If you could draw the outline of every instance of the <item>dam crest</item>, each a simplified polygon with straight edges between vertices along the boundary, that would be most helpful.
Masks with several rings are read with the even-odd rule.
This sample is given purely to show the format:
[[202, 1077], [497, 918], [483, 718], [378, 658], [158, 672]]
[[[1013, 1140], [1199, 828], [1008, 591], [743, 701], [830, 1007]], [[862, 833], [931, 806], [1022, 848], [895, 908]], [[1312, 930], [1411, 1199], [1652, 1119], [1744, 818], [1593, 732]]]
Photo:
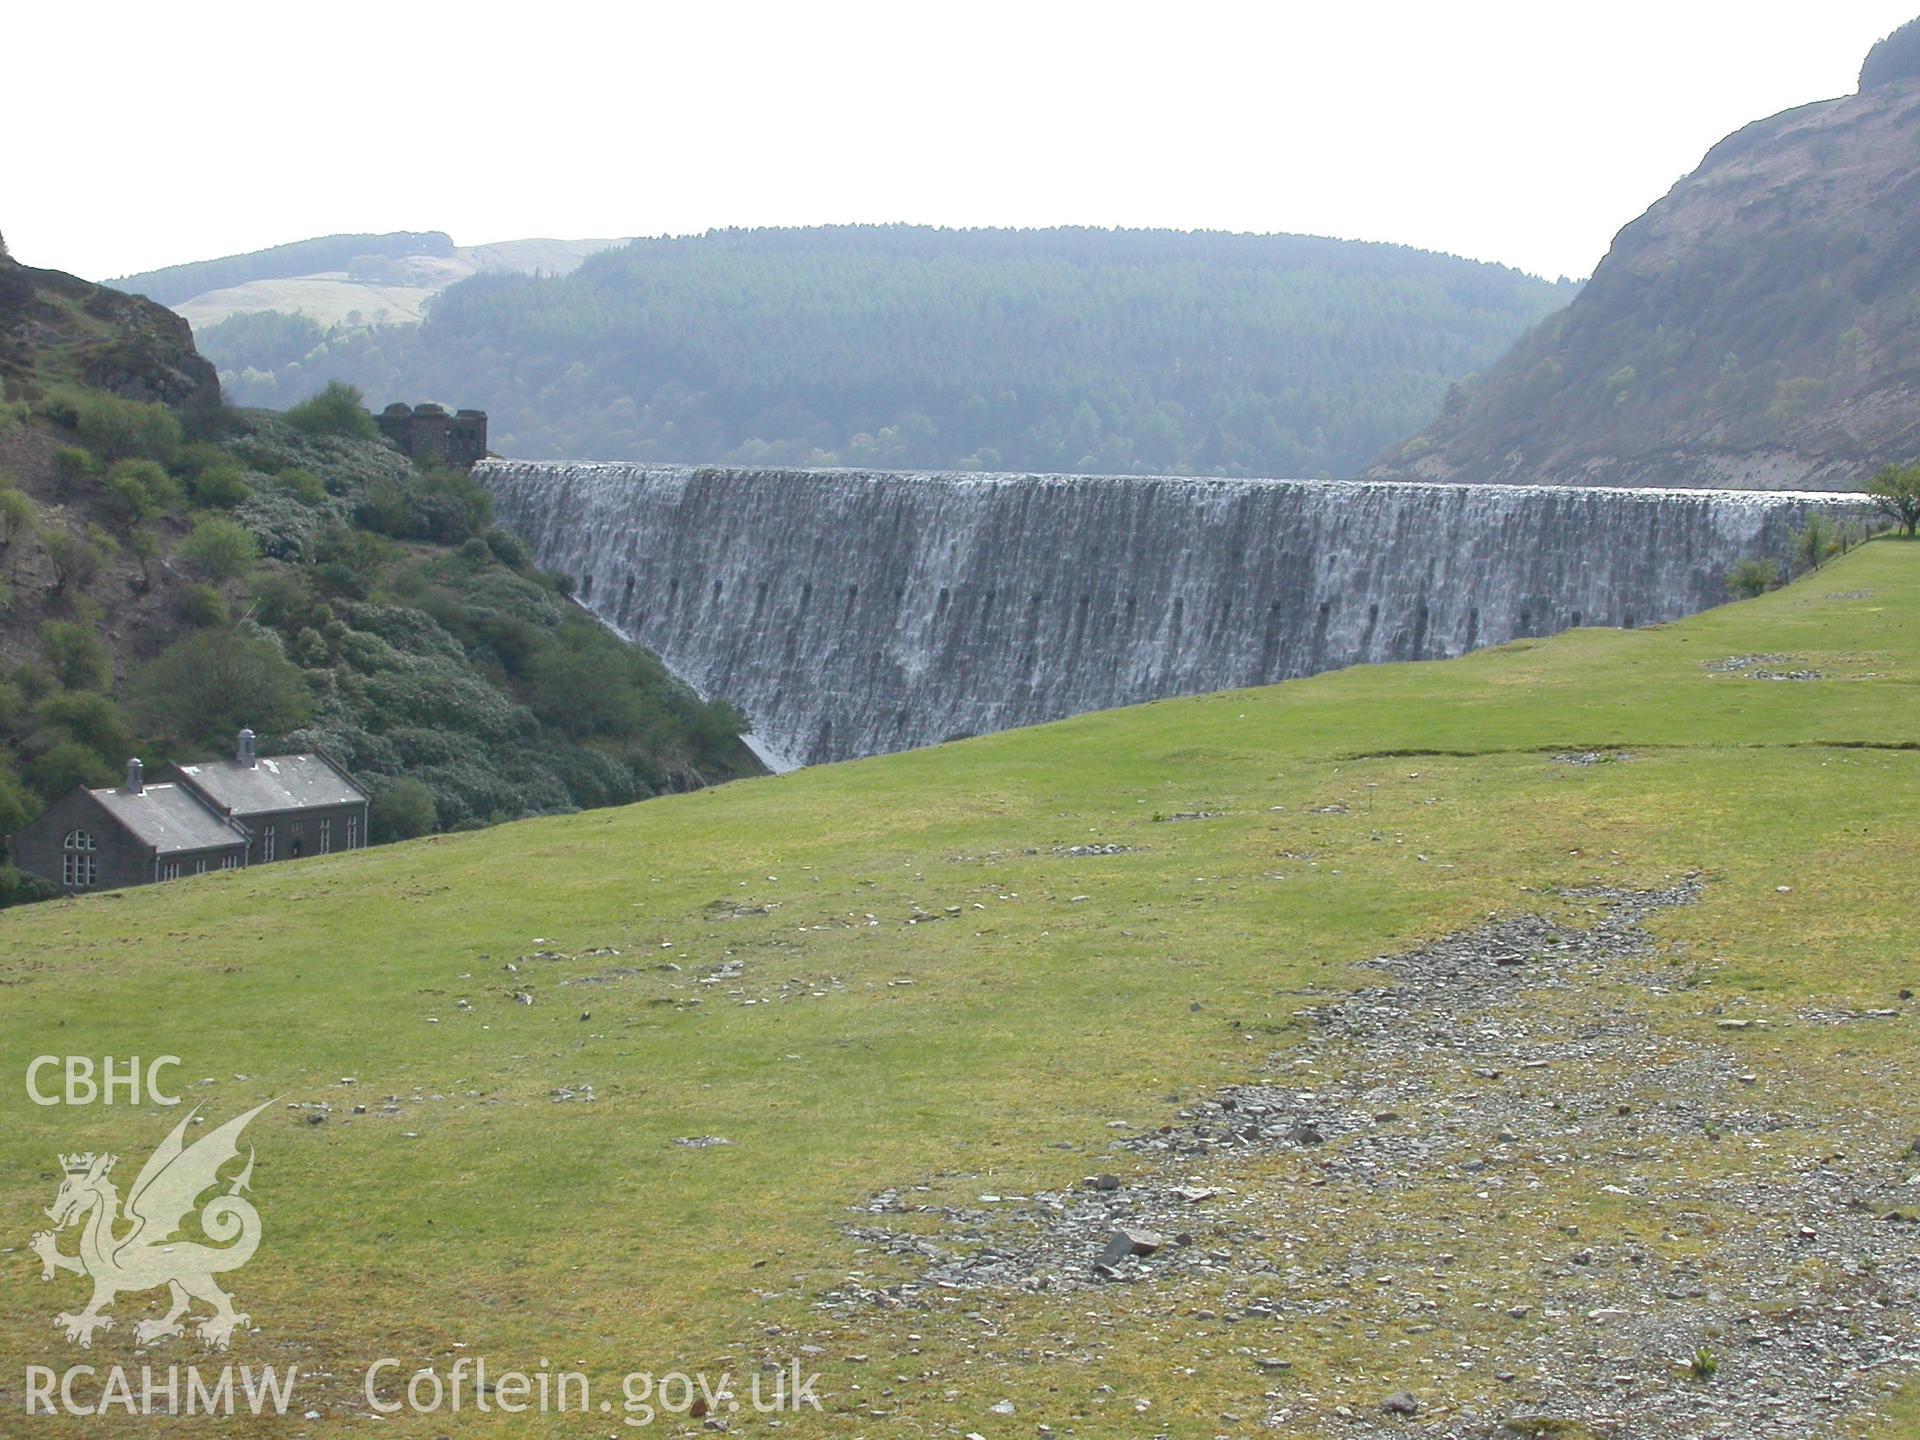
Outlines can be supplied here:
[[701, 693], [738, 703], [775, 759], [798, 765], [882, 753], [1159, 698], [1257, 685], [1360, 663], [1450, 658], [1481, 647], [1585, 625], [1632, 627], [1677, 619], [1726, 600], [1726, 574], [1741, 559], [1783, 560], [1809, 512], [1858, 517], [1866, 497], [1828, 493], [732, 468], [485, 460], [473, 471], [541, 566], [573, 576], [582, 606], [660, 658]]

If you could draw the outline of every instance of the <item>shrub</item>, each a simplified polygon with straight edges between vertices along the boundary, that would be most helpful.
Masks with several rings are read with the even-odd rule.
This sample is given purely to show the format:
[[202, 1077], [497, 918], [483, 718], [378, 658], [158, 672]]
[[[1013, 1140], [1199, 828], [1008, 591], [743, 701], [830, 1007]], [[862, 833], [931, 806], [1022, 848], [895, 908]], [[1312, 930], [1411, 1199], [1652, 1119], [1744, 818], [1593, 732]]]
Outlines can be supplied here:
[[199, 630], [173, 643], [140, 670], [132, 687], [135, 714], [145, 728], [165, 738], [176, 751], [222, 747], [243, 724], [263, 733], [284, 732], [306, 722], [312, 705], [304, 677], [271, 640], [245, 626], [238, 631]]
[[104, 761], [87, 746], [75, 741], [63, 741], [34, 759], [26, 766], [26, 780], [39, 795], [50, 800], [65, 794], [78, 786], [101, 787], [113, 784], [118, 777], [117, 767]]
[[1920, 462], [1903, 466], [1891, 465], [1883, 468], [1868, 485], [1868, 493], [1873, 499], [1877, 508], [1895, 522], [1906, 536], [1913, 537], [1920, 526]]
[[458, 545], [469, 537], [478, 535], [489, 526], [492, 516], [492, 496], [467, 473], [452, 469], [435, 469], [424, 472], [415, 486], [414, 503], [419, 519], [420, 538], [448, 545]]
[[525, 545], [518, 537], [503, 529], [495, 527], [487, 530], [483, 537], [497, 559], [502, 563], [517, 570], [527, 567], [531, 562], [531, 557]]
[[355, 600], [366, 600], [372, 591], [369, 584], [357, 571], [342, 563], [336, 561], [317, 566], [314, 572], [315, 583], [323, 593], [334, 597]]
[[229, 462], [211, 466], [200, 472], [192, 482], [192, 492], [197, 505], [215, 508], [231, 508], [244, 502], [252, 492], [244, 477], [244, 471], [237, 465]]
[[146, 458], [164, 463], [170, 461], [182, 445], [183, 435], [179, 421], [164, 406], [132, 401], [97, 392], [82, 397], [75, 406], [77, 433], [89, 449], [108, 461], [127, 458]]
[[133, 750], [133, 739], [118, 707], [107, 696], [94, 692], [71, 692], [48, 695], [36, 704], [32, 713], [32, 747], [43, 752], [62, 744], [76, 743], [87, 747], [105, 766], [116, 770]]
[[88, 627], [74, 622], [48, 621], [41, 626], [42, 647], [47, 662], [61, 685], [69, 690], [94, 690], [104, 688], [112, 678], [111, 655], [105, 643]]
[[225, 599], [217, 589], [207, 584], [193, 584], [181, 588], [175, 599], [175, 612], [190, 624], [200, 627], [224, 626], [230, 620], [230, 611]]
[[1727, 574], [1725, 583], [1728, 594], [1735, 599], [1748, 599], [1756, 597], [1774, 586], [1780, 577], [1777, 563], [1770, 560], [1750, 559], [1737, 562]]
[[86, 449], [70, 446], [62, 446], [53, 451], [53, 465], [56, 478], [66, 487], [82, 482], [96, 474], [96, 464], [93, 456]]
[[461, 471], [434, 468], [405, 479], [381, 478], [366, 485], [357, 509], [357, 518], [367, 529], [398, 539], [415, 539], [456, 546], [486, 529], [491, 519], [491, 497], [480, 484]]
[[196, 522], [192, 533], [181, 542], [176, 554], [193, 572], [216, 584], [237, 580], [251, 571], [260, 558], [259, 548], [252, 536], [243, 527], [224, 517], [208, 516]]
[[277, 571], [268, 575], [258, 587], [255, 597], [255, 613], [261, 624], [282, 630], [304, 624], [312, 614], [313, 600], [299, 572]]
[[12, 834], [31, 821], [41, 808], [34, 797], [24, 788], [10, 767], [0, 765], [0, 834]]
[[29, 497], [17, 489], [0, 490], [0, 548], [8, 547], [17, 539], [31, 532], [36, 522], [36, 508]]
[[[9, 864], [0, 867], [0, 908], [4, 908], [59, 898], [62, 893], [54, 883], [17, 869]], [[38, 813], [39, 807], [36, 803], [28, 817]]]
[[254, 536], [265, 556], [283, 559], [302, 559], [310, 553], [321, 521], [317, 512], [277, 485], [258, 487], [233, 514], [233, 518]]
[[1829, 518], [1817, 510], [1807, 515], [1804, 527], [1792, 536], [1793, 556], [1815, 572], [1841, 546], [1837, 528]]
[[276, 484], [301, 501], [309, 505], [316, 506], [323, 504], [327, 497], [327, 491], [322, 481], [310, 471], [300, 468], [288, 468], [280, 471], [275, 477]]
[[394, 783], [375, 799], [370, 807], [372, 831], [379, 841], [408, 839], [429, 833], [434, 827], [437, 817], [434, 795], [423, 783], [412, 779], [402, 779]]
[[302, 433], [310, 436], [329, 435], [368, 440], [377, 439], [379, 432], [374, 420], [364, 407], [364, 395], [358, 388], [340, 381], [333, 381], [311, 398], [289, 409], [285, 414], [286, 422]]
[[44, 547], [53, 571], [56, 592], [66, 594], [77, 588], [84, 588], [97, 573], [101, 557], [94, 545], [84, 538], [64, 529], [57, 529], [46, 536]]
[[106, 484], [109, 490], [120, 503], [131, 521], [138, 521], [175, 508], [181, 500], [180, 486], [160, 465], [150, 460], [130, 459], [116, 462], [108, 471]]

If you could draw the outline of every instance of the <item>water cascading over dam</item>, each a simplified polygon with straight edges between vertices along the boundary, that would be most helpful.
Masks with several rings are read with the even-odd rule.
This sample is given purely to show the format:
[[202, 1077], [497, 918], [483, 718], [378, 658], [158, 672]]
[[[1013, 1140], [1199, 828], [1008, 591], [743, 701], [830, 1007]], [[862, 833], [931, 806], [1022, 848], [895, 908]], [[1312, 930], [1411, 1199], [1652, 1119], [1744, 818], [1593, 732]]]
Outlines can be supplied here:
[[1783, 558], [1810, 510], [1856, 514], [1862, 497], [1807, 493], [782, 470], [484, 461], [474, 472], [495, 497], [498, 517], [527, 541], [538, 564], [574, 576], [577, 600], [704, 693], [738, 703], [769, 750], [797, 764], [886, 752], [1163, 697], [1256, 685], [1362, 662], [1429, 659], [1581, 625], [1632, 626], [1672, 620], [1726, 600], [1726, 573], [1742, 558]]

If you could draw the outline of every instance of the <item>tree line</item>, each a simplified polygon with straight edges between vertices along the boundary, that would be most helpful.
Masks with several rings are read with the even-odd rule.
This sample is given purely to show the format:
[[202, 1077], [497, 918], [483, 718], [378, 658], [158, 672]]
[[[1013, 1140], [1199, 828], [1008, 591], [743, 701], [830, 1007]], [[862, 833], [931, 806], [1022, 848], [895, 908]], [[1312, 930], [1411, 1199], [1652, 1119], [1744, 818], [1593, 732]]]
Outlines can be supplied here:
[[1349, 474], [1433, 415], [1451, 383], [1488, 362], [1571, 292], [1520, 272], [1401, 247], [1300, 237], [1099, 230], [957, 231], [898, 226], [713, 232], [699, 237], [637, 241], [591, 258], [567, 277], [480, 275], [442, 292], [422, 326], [335, 326], [278, 314], [234, 316], [197, 337], [237, 401], [283, 407], [340, 378], [379, 396], [437, 397], [489, 410], [495, 447], [519, 455], [744, 463], [1309, 476]]

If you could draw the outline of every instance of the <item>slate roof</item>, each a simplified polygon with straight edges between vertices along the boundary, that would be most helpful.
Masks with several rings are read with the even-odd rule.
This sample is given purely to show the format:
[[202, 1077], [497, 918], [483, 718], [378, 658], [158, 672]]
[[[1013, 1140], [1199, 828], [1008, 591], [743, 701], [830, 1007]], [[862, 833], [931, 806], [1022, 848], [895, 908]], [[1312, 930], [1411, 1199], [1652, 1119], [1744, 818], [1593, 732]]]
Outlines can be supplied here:
[[175, 767], [183, 778], [215, 804], [236, 817], [366, 801], [367, 795], [322, 756], [311, 754], [259, 757], [252, 767], [231, 759]]
[[147, 784], [138, 794], [121, 789], [96, 789], [90, 795], [130, 833], [162, 854], [246, 844], [245, 834], [236, 826], [213, 813], [192, 793], [174, 783]]

